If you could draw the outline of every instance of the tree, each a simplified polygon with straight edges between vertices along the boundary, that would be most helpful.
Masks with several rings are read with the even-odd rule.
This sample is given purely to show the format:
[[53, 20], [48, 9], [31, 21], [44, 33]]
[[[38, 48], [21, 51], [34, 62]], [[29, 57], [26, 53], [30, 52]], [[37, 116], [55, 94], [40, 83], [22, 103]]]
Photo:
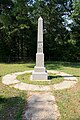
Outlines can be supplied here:
[[[76, 46], [75, 43], [73, 40], [73, 34], [71, 34], [71, 40], [70, 37], [70, 31], [65, 28], [69, 25], [65, 22], [67, 21], [66, 16], [69, 16], [74, 13], [75, 11], [72, 13], [73, 9], [76, 9], [73, 7], [72, 9], [72, 1], [74, 0], [6, 0], [1, 0], [0, 3], [0, 30], [1, 34], [0, 41], [0, 56], [2, 56], [2, 59], [7, 58], [5, 59], [10, 61], [23, 60], [30, 60], [35, 59], [35, 55], [37, 50], [37, 20], [41, 15], [44, 20], [44, 47], [45, 59], [48, 60], [70, 60], [72, 59], [71, 54], [72, 56], [74, 52], [72, 50], [72, 54], [70, 51], [74, 48], [76, 49], [79, 48], [77, 42], [78, 44], [79, 40], [75, 40], [74, 41], [76, 41]], [[74, 23], [76, 24], [70, 25], [72, 26], [74, 25], [75, 27], [78, 26], [77, 22]], [[73, 33], [74, 31], [74, 27], [71, 27]], [[73, 57], [74, 58], [76, 55], [73, 56]], [[78, 29], [77, 29], [78, 31], [80, 30]]]
[[32, 17], [32, 20], [37, 21], [38, 17], [41, 16], [43, 17], [44, 21], [44, 49], [45, 57], [47, 60], [51, 59], [49, 60], [53, 59], [51, 60], [57, 60], [61, 59], [61, 55], [63, 54], [60, 53], [60, 49], [62, 49], [62, 47], [69, 37], [69, 33], [66, 29], [64, 23], [63, 25], [64, 20], [62, 16], [64, 14], [64, 10], [60, 7], [62, 7], [61, 4], [59, 9], [58, 5], [59, 7], [59, 1], [52, 0], [48, 1], [50, 0], [44, 0], [40, 1], [38, 0], [33, 4], [32, 8], [33, 8], [30, 14], [30, 15], [35, 17]]
[[71, 31], [72, 29], [71, 36], [72, 41], [73, 40], [75, 47], [75, 54], [74, 52], [75, 56], [75, 59], [78, 61], [80, 61], [80, 0], [74, 0], [73, 3], [73, 9], [74, 9], [72, 13], [71, 17], [73, 21], [73, 23], [71, 25]]
[[[3, 51], [5, 52], [5, 57], [7, 57], [8, 55], [9, 60], [15, 60], [19, 59], [23, 60], [24, 55], [26, 57], [30, 54], [32, 53], [31, 50], [29, 43], [30, 45], [32, 41], [33, 40], [29, 37], [33, 36], [30, 34], [34, 32], [30, 31], [34, 29], [32, 29], [32, 24], [29, 18], [29, 14], [28, 16], [29, 10], [29, 4], [27, 0], [13, 0], [15, 1], [10, 0], [6, 1], [7, 0], [2, 0], [0, 6], [1, 4], [1, 9], [0, 22], [1, 28], [0, 26], [2, 34], [6, 34], [4, 36], [6, 37], [1, 38], [0, 41], [2, 41], [2, 39], [3, 39], [5, 47], [7, 52]], [[2, 54], [2, 49], [1, 52]], [[34, 37], [33, 38], [34, 40]]]

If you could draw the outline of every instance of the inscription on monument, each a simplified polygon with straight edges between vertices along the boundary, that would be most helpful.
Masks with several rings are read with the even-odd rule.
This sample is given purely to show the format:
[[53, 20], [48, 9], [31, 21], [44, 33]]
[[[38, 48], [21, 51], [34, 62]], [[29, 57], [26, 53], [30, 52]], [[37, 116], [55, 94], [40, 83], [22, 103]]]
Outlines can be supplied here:
[[43, 42], [42, 41], [40, 42], [39, 40], [38, 45], [38, 52], [43, 52]]

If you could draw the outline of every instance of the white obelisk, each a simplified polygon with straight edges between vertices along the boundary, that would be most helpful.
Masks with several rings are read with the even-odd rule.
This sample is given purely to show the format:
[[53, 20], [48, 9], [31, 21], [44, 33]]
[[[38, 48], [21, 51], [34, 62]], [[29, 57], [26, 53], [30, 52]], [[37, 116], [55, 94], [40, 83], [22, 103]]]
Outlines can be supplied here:
[[37, 40], [38, 38], [37, 43], [37, 47], [36, 60], [36, 67], [35, 65], [34, 70], [32, 74], [32, 80], [47, 80], [48, 76], [48, 75], [45, 69], [44, 64], [44, 59], [43, 46], [43, 19], [40, 17], [38, 20], [38, 36]]

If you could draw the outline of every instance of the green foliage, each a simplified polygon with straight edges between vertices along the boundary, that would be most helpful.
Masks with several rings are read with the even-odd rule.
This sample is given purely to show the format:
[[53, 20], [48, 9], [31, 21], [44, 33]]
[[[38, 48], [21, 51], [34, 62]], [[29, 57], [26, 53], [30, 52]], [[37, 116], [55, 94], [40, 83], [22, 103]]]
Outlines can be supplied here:
[[73, 4], [73, 8], [74, 10], [72, 14], [72, 17], [75, 22], [79, 25], [80, 25], [80, 1], [78, 0], [74, 0]]
[[[34, 60], [35, 58], [37, 43], [37, 20], [41, 15], [44, 20], [44, 46], [45, 60], [53, 60], [76, 61], [80, 61], [80, 41], [79, 43], [80, 35], [79, 33], [80, 29], [80, 19], [79, 21], [80, 16], [80, 12], [79, 4], [80, 4], [79, 0], [62, 0], [61, 1], [57, 0], [58, 1], [52, 0], [35, 0], [37, 1], [31, 0], [1, 0], [0, 3], [0, 34], [0, 61], [10, 62], [11, 61], [17, 61]], [[67, 25], [65, 17], [62, 17], [67, 15], [70, 16], [71, 14], [72, 12], [72, 17], [71, 17], [74, 21], [74, 25], [72, 22], [71, 27], [72, 32], [71, 32], [66, 29], [66, 25]], [[71, 40], [75, 41], [75, 46]], [[73, 8], [72, 5], [72, 1], [73, 1]]]
[[73, 11], [71, 17], [73, 21], [73, 22], [71, 26], [71, 31], [72, 29], [71, 34], [71, 38], [74, 42], [75, 40], [74, 48], [75, 52], [74, 50], [74, 56], [75, 60], [80, 61], [80, 1], [78, 0], [74, 0], [73, 3]]

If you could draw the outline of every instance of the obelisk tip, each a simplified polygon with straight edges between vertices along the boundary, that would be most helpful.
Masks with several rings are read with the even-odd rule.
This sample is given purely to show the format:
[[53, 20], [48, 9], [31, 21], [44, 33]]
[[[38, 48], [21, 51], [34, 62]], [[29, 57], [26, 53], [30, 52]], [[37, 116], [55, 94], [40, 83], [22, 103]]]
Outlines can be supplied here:
[[40, 15], [39, 20], [42, 20], [42, 17]]

